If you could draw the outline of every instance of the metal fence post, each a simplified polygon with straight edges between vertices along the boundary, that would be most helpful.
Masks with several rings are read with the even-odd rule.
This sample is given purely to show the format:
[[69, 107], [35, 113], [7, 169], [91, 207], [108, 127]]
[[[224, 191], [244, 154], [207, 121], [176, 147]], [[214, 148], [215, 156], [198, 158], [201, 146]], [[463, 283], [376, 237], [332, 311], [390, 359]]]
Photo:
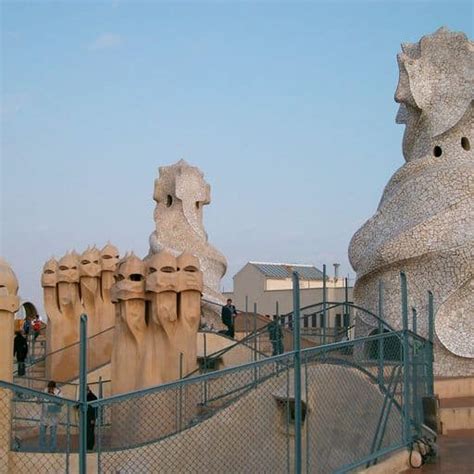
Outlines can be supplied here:
[[[413, 418], [414, 420], [416, 433], [418, 434], [421, 426], [420, 421], [421, 420], [420, 415], [418, 395], [418, 377], [419, 359], [417, 351], [417, 347], [419, 343], [414, 337], [413, 339], [412, 346], [411, 363], [412, 395]], [[417, 335], [417, 311], [415, 307], [412, 307], [412, 332]]]
[[416, 308], [412, 307], [412, 332], [416, 334], [417, 334], [417, 312]]
[[248, 295], [246, 295], [245, 298], [245, 311], [246, 315], [245, 320], [245, 336], [247, 336], [249, 335], [249, 331], [248, 310]]
[[402, 341], [403, 347], [403, 406], [404, 422], [403, 439], [405, 444], [407, 445], [411, 442], [410, 431], [410, 355], [408, 333], [408, 294], [406, 273], [400, 271], [401, 295], [401, 307], [402, 313], [403, 335]]
[[[97, 421], [96, 419], [98, 435], [97, 436], [97, 448], [98, 470], [98, 474], [102, 473], [101, 472], [101, 464], [102, 442], [102, 436], [103, 414], [103, 405], [100, 405], [96, 408], [97, 412]], [[98, 398], [101, 399], [104, 397], [103, 382], [102, 377], [99, 377], [99, 391]]]
[[80, 366], [79, 389], [79, 470], [80, 474], [86, 474], [87, 470], [87, 389], [87, 316], [83, 313], [80, 317]]
[[378, 331], [379, 335], [378, 342], [378, 381], [381, 388], [384, 384], [384, 354], [383, 347], [386, 340], [382, 337], [383, 333], [383, 327], [382, 323], [383, 315], [383, 284], [382, 280], [379, 280], [378, 289], [378, 318], [379, 316], [378, 324]]
[[[183, 410], [183, 387], [181, 383], [179, 386], [179, 408], [178, 415], [179, 413], [178, 424], [178, 430], [176, 431], [180, 432], [182, 428]], [[184, 353], [180, 352], [179, 365], [179, 379], [181, 380], [183, 377], [183, 354]]]
[[344, 319], [343, 324], [346, 328], [350, 327], [349, 307], [348, 304], [349, 300], [348, 295], [348, 279], [347, 276], [344, 280]]
[[[306, 461], [305, 466], [306, 470], [306, 474], [310, 474], [310, 439], [309, 424], [307, 421], [306, 426], [306, 442], [305, 453]], [[307, 404], [309, 399], [308, 390], [308, 359], [306, 356], [304, 360], [305, 386], [305, 399]]]
[[71, 433], [70, 434], [71, 428], [71, 416], [70, 412], [71, 410], [71, 406], [67, 404], [67, 419], [66, 424], [67, 422], [66, 435], [66, 473], [70, 473], [70, 459], [71, 445], [70, 441], [71, 441], [70, 437]]
[[298, 272], [293, 272], [293, 313], [294, 319], [293, 331], [294, 363], [294, 388], [295, 418], [295, 474], [301, 474], [302, 460], [301, 458], [302, 454], [301, 439], [302, 435], [301, 431], [301, 416], [302, 412], [301, 401], [301, 359], [300, 336], [300, 300], [299, 277]]
[[428, 359], [427, 363], [428, 367], [428, 392], [430, 396], [434, 396], [434, 385], [433, 364], [434, 356], [433, 352], [434, 336], [434, 299], [432, 291], [428, 291], [428, 355]]
[[[256, 336], [257, 328], [257, 303], [254, 303], [253, 318], [253, 335], [254, 341], [253, 347], [254, 351], [254, 360], [256, 363], [257, 359], [257, 334]], [[255, 387], [257, 384], [257, 368], [255, 365], [254, 370], [254, 379]]]
[[[207, 373], [208, 368], [207, 353], [207, 342], [206, 333], [203, 334], [204, 340], [204, 373]], [[207, 378], [205, 378], [203, 382], [204, 396], [204, 406], [206, 406], [207, 405], [208, 393]]]
[[326, 334], [327, 317], [326, 306], [327, 296], [326, 275], [326, 266], [327, 265], [323, 264], [323, 319], [322, 336], [323, 342], [322, 340], [323, 345], [326, 344]]
[[256, 334], [257, 330], [257, 303], [254, 303], [253, 314], [253, 331], [254, 337], [253, 335], [254, 341], [254, 361], [258, 360], [257, 359], [257, 338]]

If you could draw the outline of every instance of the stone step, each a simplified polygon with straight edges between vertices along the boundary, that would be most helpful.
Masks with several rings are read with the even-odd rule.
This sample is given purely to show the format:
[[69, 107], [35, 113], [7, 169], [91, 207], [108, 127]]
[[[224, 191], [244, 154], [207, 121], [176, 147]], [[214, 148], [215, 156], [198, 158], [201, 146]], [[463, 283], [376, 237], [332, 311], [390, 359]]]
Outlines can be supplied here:
[[459, 408], [474, 407], [474, 396], [470, 396], [472, 397], [466, 397], [448, 398], [440, 399], [440, 408]]
[[440, 416], [442, 431], [443, 434], [450, 434], [454, 431], [465, 430], [474, 430], [474, 397], [468, 397], [446, 398], [440, 400]]
[[436, 377], [434, 383], [435, 392], [440, 399], [467, 397], [474, 397], [474, 376], [469, 377]]
[[447, 436], [455, 438], [472, 439], [474, 439], [474, 429], [461, 429], [457, 430], [451, 430], [447, 435]]

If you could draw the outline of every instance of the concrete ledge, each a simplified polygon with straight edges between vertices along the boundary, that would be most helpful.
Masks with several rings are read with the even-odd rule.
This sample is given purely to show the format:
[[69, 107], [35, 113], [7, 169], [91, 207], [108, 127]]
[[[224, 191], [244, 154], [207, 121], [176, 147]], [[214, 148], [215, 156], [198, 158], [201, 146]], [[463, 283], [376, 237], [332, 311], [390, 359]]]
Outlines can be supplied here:
[[[365, 469], [356, 470], [357, 473], [378, 474], [385, 474], [390, 473], [392, 474], [401, 473], [411, 468], [410, 463], [410, 450], [404, 449], [394, 453], [376, 465]], [[420, 453], [413, 449], [412, 458], [412, 462], [413, 466], [421, 466], [422, 461]]]
[[438, 395], [440, 399], [470, 397], [474, 397], [474, 376], [468, 376], [464, 377], [437, 377], [434, 382], [435, 393]]

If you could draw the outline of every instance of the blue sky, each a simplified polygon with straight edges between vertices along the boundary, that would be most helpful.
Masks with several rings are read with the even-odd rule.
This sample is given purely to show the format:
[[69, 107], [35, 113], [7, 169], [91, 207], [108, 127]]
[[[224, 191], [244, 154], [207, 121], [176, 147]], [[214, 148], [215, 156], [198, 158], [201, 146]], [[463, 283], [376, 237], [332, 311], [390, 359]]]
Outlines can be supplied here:
[[212, 189], [212, 204], [205, 209], [205, 221], [210, 241], [228, 257], [229, 271], [223, 283], [230, 290], [233, 274], [249, 260], [329, 264], [340, 261], [343, 274], [350, 272], [346, 251], [352, 234], [373, 214], [388, 178], [403, 164], [401, 149], [402, 126], [394, 124], [397, 105], [392, 101], [398, 78], [396, 56], [402, 42], [412, 42], [444, 25], [472, 36], [473, 10], [472, 1], [392, 2], [223, 2], [8, 2], [2, 2], [1, 167], [1, 254], [12, 264], [20, 280], [22, 295], [41, 305], [40, 273], [44, 260], [73, 248], [83, 250], [88, 244], [112, 241], [123, 251], [132, 250], [144, 256], [148, 250], [148, 237], [154, 228], [152, 192], [158, 168], [183, 158], [202, 169]]

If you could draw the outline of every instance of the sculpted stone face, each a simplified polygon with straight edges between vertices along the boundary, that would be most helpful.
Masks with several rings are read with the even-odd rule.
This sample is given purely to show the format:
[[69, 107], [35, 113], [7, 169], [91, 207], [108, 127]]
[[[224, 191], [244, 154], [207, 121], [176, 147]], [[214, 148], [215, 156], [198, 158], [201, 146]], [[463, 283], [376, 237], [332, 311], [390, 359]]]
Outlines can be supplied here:
[[[474, 375], [474, 351], [472, 344], [474, 320], [471, 316], [474, 296], [470, 283], [474, 270], [474, 155], [472, 147], [473, 138], [474, 44], [463, 34], [442, 29], [424, 37], [417, 44], [404, 44], [398, 58], [400, 77], [394, 100], [401, 104], [396, 122], [405, 124], [403, 151], [406, 162], [392, 177], [385, 188], [376, 213], [353, 235], [349, 250], [349, 257], [357, 276], [354, 292], [355, 304], [377, 311], [379, 280], [384, 284], [384, 316], [396, 329], [401, 328], [399, 271], [404, 271], [408, 277], [410, 304], [419, 312], [418, 328], [421, 335], [427, 336], [427, 291], [433, 291], [436, 303], [435, 328], [437, 339], [434, 345], [436, 375]], [[359, 318], [364, 324], [371, 325], [369, 318], [360, 313]]]
[[41, 278], [41, 283], [43, 287], [55, 287], [57, 283], [57, 278], [58, 262], [53, 258], [49, 259], [43, 267], [43, 272]]
[[442, 28], [433, 34], [423, 37], [418, 44], [402, 44], [402, 51], [397, 57], [399, 68], [399, 81], [394, 100], [400, 104], [396, 122], [406, 125], [403, 143], [403, 152], [407, 161], [421, 157], [426, 146], [431, 144], [433, 138], [440, 136], [460, 122], [473, 100], [474, 76], [474, 50], [466, 35]]
[[111, 289], [111, 296], [113, 301], [124, 301], [132, 299], [144, 299], [145, 295], [145, 276], [146, 270], [145, 263], [133, 254], [130, 256], [125, 258], [118, 266], [115, 276], [116, 282]]
[[101, 268], [100, 261], [100, 253], [98, 249], [92, 248], [93, 249], [88, 249], [81, 255], [80, 260], [79, 273], [80, 271], [80, 277], [89, 277], [96, 278], [100, 277]]
[[57, 278], [58, 283], [79, 283], [79, 259], [76, 253], [68, 253], [60, 259], [58, 263]]
[[165, 251], [164, 251], [150, 257], [147, 262], [146, 291], [150, 292], [159, 293], [166, 291], [172, 291], [176, 292], [178, 287], [177, 260], [173, 255]]
[[[56, 380], [69, 380], [77, 377], [78, 371], [77, 359], [71, 362], [69, 351], [55, 351], [78, 341], [79, 318], [81, 314], [88, 314], [88, 337], [103, 333], [100, 337], [100, 343], [92, 345], [89, 350], [88, 361], [90, 370], [110, 362], [113, 340], [113, 330], [108, 330], [114, 327], [116, 314], [114, 305], [110, 298], [110, 289], [113, 283], [113, 271], [103, 273], [101, 261], [104, 255], [110, 255], [110, 259], [103, 260], [108, 264], [116, 261], [118, 252], [116, 248], [109, 244], [103, 250], [103, 254], [95, 247], [87, 249], [78, 256], [75, 252], [66, 254], [58, 263], [53, 258], [44, 265], [41, 281], [43, 287], [44, 307], [49, 321], [46, 344], [48, 353], [55, 352], [53, 357], [47, 358], [46, 371], [48, 378]], [[108, 267], [111, 271], [117, 265], [113, 263]]]
[[[143, 262], [134, 256], [125, 257], [119, 264], [116, 274], [116, 282], [111, 289], [116, 306], [116, 338], [112, 369], [117, 378], [114, 382], [114, 393], [119, 393], [125, 389], [132, 390], [177, 379], [181, 369], [185, 373], [191, 372], [196, 367], [197, 335], [201, 312], [202, 273], [200, 269], [198, 257], [188, 254], [183, 254], [176, 258], [171, 252], [162, 251], [150, 256]], [[141, 370], [131, 387], [127, 378], [130, 366], [138, 366]]]
[[100, 252], [100, 259], [102, 271], [108, 271], [115, 272], [117, 265], [119, 261], [119, 252], [117, 248], [111, 244], [107, 244]]
[[6, 261], [0, 258], [0, 296], [13, 296], [17, 295], [18, 291], [18, 281], [15, 274], [9, 265]]
[[178, 257], [177, 263], [179, 268], [178, 291], [184, 291], [195, 290], [201, 292], [203, 291], [203, 278], [201, 270], [200, 272], [199, 260], [193, 255], [184, 253]]

